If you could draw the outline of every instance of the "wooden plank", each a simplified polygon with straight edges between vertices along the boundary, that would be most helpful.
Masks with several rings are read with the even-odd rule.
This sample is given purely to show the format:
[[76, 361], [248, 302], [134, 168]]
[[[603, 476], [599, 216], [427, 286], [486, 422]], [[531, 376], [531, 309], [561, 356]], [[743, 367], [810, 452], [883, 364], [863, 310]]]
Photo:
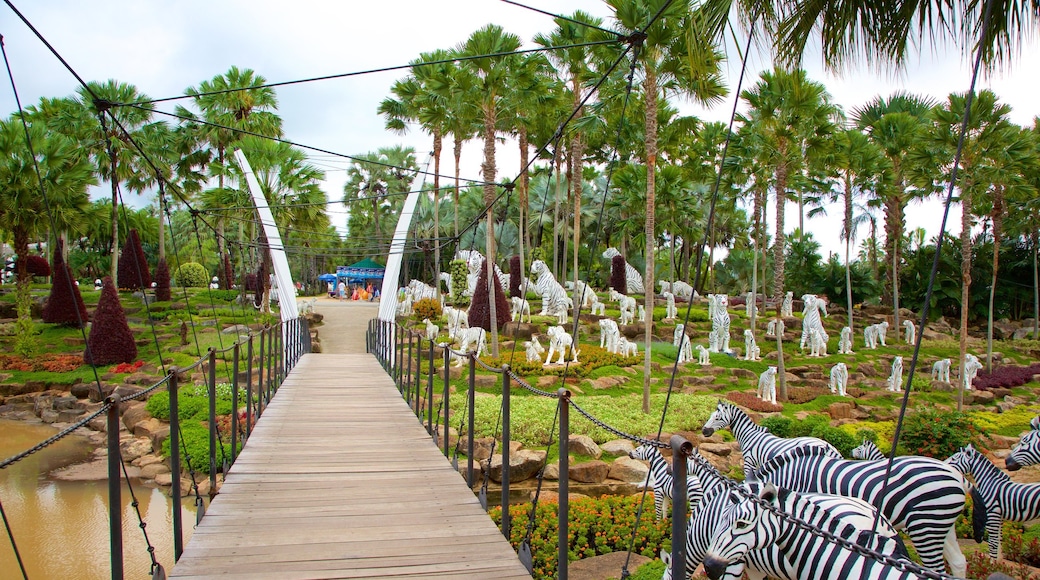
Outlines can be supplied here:
[[257, 422], [250, 439], [171, 574], [171, 578], [317, 579], [322, 578], [529, 578], [512, 549], [483, 510], [459, 473], [449, 463], [382, 368], [370, 355], [304, 355]]

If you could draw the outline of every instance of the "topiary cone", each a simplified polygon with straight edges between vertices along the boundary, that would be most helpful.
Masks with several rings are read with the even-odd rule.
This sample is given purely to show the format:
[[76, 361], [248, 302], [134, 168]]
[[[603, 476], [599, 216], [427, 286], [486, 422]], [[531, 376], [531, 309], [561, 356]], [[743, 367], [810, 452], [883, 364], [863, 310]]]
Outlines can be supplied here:
[[42, 312], [43, 322], [81, 328], [88, 320], [88, 313], [80, 293], [73, 279], [69, 268], [62, 259], [60, 245], [54, 252], [53, 265], [52, 269], [54, 273], [51, 290]]
[[[468, 315], [468, 323], [471, 328], [479, 326], [490, 332], [490, 306], [488, 298], [488, 280], [487, 276], [488, 266], [487, 260], [485, 260], [474, 291]], [[510, 306], [501, 287], [497, 276], [492, 276], [496, 302], [496, 315], [498, 328], [504, 328], [507, 323], [511, 322]]]
[[165, 259], [160, 259], [156, 269], [154, 277], [156, 285], [156, 301], [170, 301], [172, 297], [171, 293], [170, 276], [168, 265]]
[[131, 229], [118, 261], [117, 266], [117, 279], [120, 287], [131, 290], [139, 290], [151, 287], [151, 278], [148, 268], [146, 259], [137, 230]]
[[137, 349], [133, 334], [130, 329], [117, 292], [110, 278], [105, 277], [101, 295], [93, 317], [84, 358], [85, 363], [98, 366], [134, 361], [137, 357]]

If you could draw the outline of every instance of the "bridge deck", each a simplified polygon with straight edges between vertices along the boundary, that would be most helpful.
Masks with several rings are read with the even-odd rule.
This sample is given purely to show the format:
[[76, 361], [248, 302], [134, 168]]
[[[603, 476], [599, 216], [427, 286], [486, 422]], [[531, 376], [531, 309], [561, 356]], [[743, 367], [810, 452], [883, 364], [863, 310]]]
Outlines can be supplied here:
[[174, 578], [324, 579], [408, 576], [412, 578], [530, 578], [512, 549], [461, 478], [434, 445], [377, 361], [370, 355], [307, 354], [294, 368], [257, 424], [247, 444], [170, 576]]

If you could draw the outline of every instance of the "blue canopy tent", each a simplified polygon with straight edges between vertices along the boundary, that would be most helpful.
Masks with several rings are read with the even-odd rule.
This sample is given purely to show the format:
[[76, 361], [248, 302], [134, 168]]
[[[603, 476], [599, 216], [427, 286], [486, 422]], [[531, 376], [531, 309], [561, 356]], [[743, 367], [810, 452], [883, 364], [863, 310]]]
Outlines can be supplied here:
[[324, 274], [321, 274], [318, 278], [319, 281], [324, 282], [336, 282], [337, 278], [336, 274], [328, 273]]
[[337, 267], [336, 277], [344, 279], [349, 283], [362, 283], [371, 280], [380, 280], [384, 277], [385, 271], [385, 267], [368, 258], [351, 265]]

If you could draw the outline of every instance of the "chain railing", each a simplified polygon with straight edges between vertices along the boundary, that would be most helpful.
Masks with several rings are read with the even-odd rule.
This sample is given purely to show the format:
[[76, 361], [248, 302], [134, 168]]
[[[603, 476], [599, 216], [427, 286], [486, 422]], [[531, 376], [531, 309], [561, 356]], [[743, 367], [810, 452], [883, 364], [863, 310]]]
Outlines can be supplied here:
[[[119, 449], [119, 426], [120, 406], [131, 401], [143, 399], [165, 386], [169, 392], [170, 422], [170, 465], [172, 476], [172, 511], [174, 558], [178, 560], [183, 552], [181, 469], [182, 447], [178, 398], [181, 383], [190, 372], [200, 368], [204, 370], [209, 403], [209, 435], [210, 499], [217, 495], [217, 449], [224, 446], [219, 437], [216, 419], [216, 367], [218, 353], [227, 363], [226, 354], [231, 353], [232, 375], [231, 384], [232, 394], [231, 447], [230, 459], [222, 462], [219, 469], [224, 475], [236, 458], [239, 439], [238, 404], [242, 387], [246, 392], [246, 426], [242, 439], [243, 445], [255, 421], [266, 407], [257, 407], [255, 415], [252, 405], [253, 384], [252, 379], [254, 365], [258, 370], [256, 388], [258, 401], [265, 398], [269, 401], [287, 375], [311, 348], [310, 331], [307, 319], [302, 317], [264, 327], [258, 334], [250, 333], [248, 337], [221, 351], [211, 348], [205, 355], [183, 368], [172, 367], [163, 379], [141, 391], [124, 397], [115, 394], [105, 399], [102, 407], [33, 447], [0, 461], [1, 470], [56, 443], [102, 415], [106, 416], [108, 460], [108, 479], [111, 577], [115, 580], [123, 579], [123, 563], [121, 481], [122, 458]], [[253, 341], [258, 335], [261, 348], [259, 356], [253, 360]], [[244, 382], [240, 372], [242, 345], [246, 347]], [[266, 359], [263, 347], [266, 340], [268, 346]], [[194, 470], [189, 468], [195, 488]], [[185, 451], [184, 458], [190, 463], [191, 459]], [[152, 551], [153, 569], [157, 569]], [[267, 366], [266, 378], [262, 371]]]
[[[858, 554], [923, 578], [947, 580], [955, 577], [924, 568], [915, 563], [889, 556], [842, 538], [784, 512], [762, 500], [738, 483], [722, 476], [710, 463], [696, 452], [692, 443], [679, 435], [673, 435], [669, 443], [634, 435], [611, 425], [582, 408], [564, 387], [554, 393], [535, 388], [513, 372], [507, 364], [494, 368], [478, 358], [475, 353], [455, 351], [450, 344], [438, 344], [421, 334], [396, 323], [375, 319], [370, 322], [366, 341], [369, 353], [374, 353], [422, 424], [423, 414], [418, 392], [424, 362], [428, 379], [426, 407], [427, 411], [427, 429], [436, 442], [438, 434], [432, 427], [432, 399], [436, 368], [435, 348], [441, 348], [443, 361], [444, 453], [448, 456], [448, 433], [450, 385], [449, 362], [453, 356], [468, 360], [469, 377], [468, 386], [467, 456], [466, 483], [473, 489], [475, 371], [478, 365], [482, 370], [501, 375], [502, 477], [501, 486], [502, 534], [510, 538], [509, 493], [510, 392], [513, 385], [539, 396], [557, 399], [560, 418], [558, 512], [558, 580], [566, 580], [568, 555], [568, 522], [569, 414], [571, 408], [593, 424], [621, 438], [660, 449], [671, 449], [673, 458], [672, 538], [685, 538], [688, 524], [685, 480], [689, 461], [699, 469], [713, 472], [726, 483], [731, 491], [748, 500], [755, 501], [779, 517], [803, 530]], [[685, 541], [672, 541], [672, 578], [686, 579]], [[483, 469], [486, 483], [490, 470], [491, 458]], [[422, 361], [423, 344], [428, 348], [427, 360]], [[411, 391], [414, 370], [415, 404]]]

